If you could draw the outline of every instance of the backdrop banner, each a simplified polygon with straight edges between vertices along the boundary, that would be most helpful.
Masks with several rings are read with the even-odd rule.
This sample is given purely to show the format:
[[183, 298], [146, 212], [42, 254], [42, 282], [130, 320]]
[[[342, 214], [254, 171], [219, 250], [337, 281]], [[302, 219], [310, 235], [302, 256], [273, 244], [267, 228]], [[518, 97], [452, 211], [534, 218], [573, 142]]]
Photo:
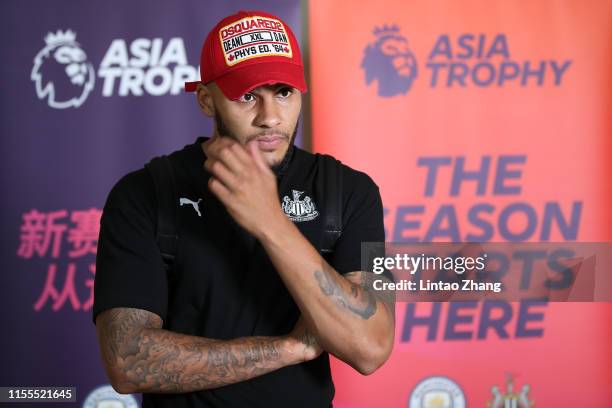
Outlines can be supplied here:
[[[611, 27], [612, 1], [571, 2], [547, 1], [530, 2], [450, 1], [398, 1], [354, 2], [341, 0], [309, 2], [313, 150], [335, 155], [345, 163], [368, 173], [380, 187], [385, 209], [386, 240], [390, 242], [612, 242], [612, 144]], [[370, 377], [361, 377], [345, 364], [335, 361], [336, 407], [533, 407], [573, 406], [606, 407], [612, 398], [612, 306], [608, 303], [553, 303], [539, 298], [520, 302], [499, 301], [442, 303], [407, 302], [396, 305], [396, 342], [389, 363]]]
[[0, 49], [2, 81], [0, 135], [0, 183], [3, 198], [0, 207], [0, 220], [6, 234], [1, 244], [3, 303], [1, 347], [3, 359], [0, 381], [1, 386], [76, 386], [77, 406], [95, 407], [105, 401], [116, 406], [121, 401], [127, 408], [139, 405], [139, 396], [120, 396], [112, 391], [103, 370], [91, 315], [96, 248], [102, 207], [113, 184], [127, 172], [140, 168], [152, 157], [179, 149], [212, 131], [212, 122], [200, 112], [193, 94], [183, 93], [184, 81], [199, 80], [200, 50], [206, 34], [220, 19], [239, 10], [257, 8], [276, 14], [292, 27], [297, 37], [301, 38], [301, 6], [299, 0], [229, 1], [131, 1], [79, 2], [58, 0], [51, 2], [29, 1], [5, 1], [0, 4], [0, 33], [5, 42]]

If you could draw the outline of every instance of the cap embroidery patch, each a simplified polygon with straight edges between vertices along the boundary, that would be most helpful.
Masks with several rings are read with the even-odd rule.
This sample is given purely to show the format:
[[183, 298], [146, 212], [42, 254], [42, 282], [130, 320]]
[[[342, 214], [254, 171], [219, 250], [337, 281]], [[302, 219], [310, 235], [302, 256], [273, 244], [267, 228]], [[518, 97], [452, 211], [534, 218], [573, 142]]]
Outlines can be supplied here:
[[288, 35], [283, 24], [279, 20], [271, 18], [258, 16], [249, 16], [225, 26], [219, 30], [220, 41], [226, 64], [232, 66], [242, 61], [253, 58], [269, 56], [281, 56], [292, 58], [292, 50]]

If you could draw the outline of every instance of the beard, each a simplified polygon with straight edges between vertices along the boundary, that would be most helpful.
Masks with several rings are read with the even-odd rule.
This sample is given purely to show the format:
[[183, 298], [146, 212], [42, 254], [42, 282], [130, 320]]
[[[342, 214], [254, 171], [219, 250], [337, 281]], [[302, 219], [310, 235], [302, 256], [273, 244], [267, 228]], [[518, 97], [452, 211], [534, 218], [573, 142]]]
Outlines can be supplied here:
[[[274, 172], [277, 177], [283, 174], [292, 156], [294, 149], [294, 143], [299, 125], [299, 117], [292, 135], [288, 138], [289, 140], [287, 151], [279, 161], [270, 165], [270, 169]], [[215, 121], [217, 132], [220, 137], [227, 137], [241, 144], [241, 142], [237, 135], [227, 127], [221, 115], [217, 112], [215, 112]], [[264, 131], [248, 137], [246, 143], [266, 134], [266, 132]], [[287, 133], [280, 132], [283, 136], [288, 137]]]

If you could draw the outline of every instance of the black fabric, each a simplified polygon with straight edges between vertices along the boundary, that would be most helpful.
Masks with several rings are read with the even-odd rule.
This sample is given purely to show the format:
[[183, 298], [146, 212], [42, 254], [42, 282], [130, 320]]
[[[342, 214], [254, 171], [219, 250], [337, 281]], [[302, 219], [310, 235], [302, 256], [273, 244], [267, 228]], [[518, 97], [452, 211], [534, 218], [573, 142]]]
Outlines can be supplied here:
[[325, 217], [323, 226], [324, 230], [321, 245], [319, 250], [324, 253], [330, 253], [334, 251], [335, 245], [342, 232], [342, 167], [340, 162], [334, 158], [328, 155], [318, 155], [317, 158], [320, 163], [318, 165], [318, 177], [316, 189], [324, 199], [323, 205], [325, 212]]
[[169, 274], [172, 270], [178, 246], [178, 231], [177, 207], [176, 205], [178, 198], [176, 190], [176, 183], [174, 175], [174, 171], [170, 159], [165, 155], [153, 159], [145, 165], [154, 183], [157, 201], [158, 201], [157, 216], [156, 241], [158, 244], [166, 270]]
[[[158, 203], [157, 216], [156, 241], [160, 249], [167, 273], [172, 272], [178, 246], [178, 239], [176, 209], [176, 203], [179, 198], [176, 191], [176, 185], [172, 163], [168, 156], [164, 155], [153, 159], [144, 166], [149, 172], [154, 184]], [[323, 235], [318, 250], [324, 254], [328, 254], [334, 251], [335, 244], [342, 232], [342, 167], [340, 161], [328, 155], [317, 155], [318, 165], [318, 177], [316, 189], [320, 197], [324, 197], [325, 218], [323, 226]], [[285, 156], [279, 166], [275, 168], [275, 173], [278, 179], [282, 178], [293, 155], [295, 146], [291, 144]]]
[[[196, 202], [200, 199], [200, 217], [191, 204], [177, 207], [179, 243], [173, 273], [167, 279], [161, 254], [155, 240], [157, 217], [157, 200], [153, 180], [144, 168], [126, 175], [113, 188], [108, 197], [103, 213], [98, 248], [93, 319], [102, 311], [115, 307], [134, 307], [157, 313], [163, 320], [163, 328], [176, 332], [224, 340], [247, 336], [275, 336], [289, 333], [299, 317], [299, 310], [259, 242], [237, 224], [207, 187], [209, 175], [203, 168], [204, 155], [200, 147], [201, 139], [169, 155], [174, 167], [178, 196]], [[334, 392], [327, 353], [310, 362], [286, 367], [250, 380], [210, 390], [177, 395], [143, 394], [143, 407], [330, 407]], [[334, 252], [323, 255], [340, 274], [360, 270], [360, 244], [366, 241], [384, 242], [383, 211], [378, 188], [366, 174], [342, 165], [342, 233], [335, 245]], [[323, 238], [325, 209], [318, 205], [325, 202], [317, 186], [321, 161], [314, 155], [296, 147], [286, 169], [279, 177], [279, 203], [307, 201], [315, 206], [294, 222], [304, 236], [318, 249]], [[319, 214], [315, 217], [305, 221], [315, 212]]]

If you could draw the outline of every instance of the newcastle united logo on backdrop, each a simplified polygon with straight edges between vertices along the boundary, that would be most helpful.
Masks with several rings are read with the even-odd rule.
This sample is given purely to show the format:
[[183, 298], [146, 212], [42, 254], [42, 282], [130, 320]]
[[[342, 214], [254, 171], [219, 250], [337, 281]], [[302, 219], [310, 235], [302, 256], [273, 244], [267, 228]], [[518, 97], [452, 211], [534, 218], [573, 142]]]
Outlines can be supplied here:
[[45, 38], [46, 46], [34, 57], [34, 64], [31, 74], [31, 80], [35, 82], [38, 99], [45, 100], [50, 107], [58, 109], [63, 109], [72, 107], [77, 108], [82, 105], [91, 91], [94, 87], [95, 75], [92, 63], [88, 61], [87, 55], [76, 40], [76, 35], [72, 30], [63, 31], [59, 30], [55, 33], [49, 32]]
[[309, 221], [315, 219], [319, 214], [314, 203], [308, 195], [302, 200], [300, 200], [300, 196], [305, 192], [302, 191], [292, 190], [293, 200], [286, 196], [283, 197], [282, 209], [287, 216], [294, 222], [300, 222]]
[[523, 385], [520, 391], [514, 389], [514, 381], [511, 374], [506, 374], [506, 390], [505, 394], [498, 386], [493, 386], [491, 390], [493, 397], [488, 403], [488, 408], [530, 408], [534, 406], [534, 401], [529, 399], [528, 394], [530, 390], [530, 386], [527, 384]]

